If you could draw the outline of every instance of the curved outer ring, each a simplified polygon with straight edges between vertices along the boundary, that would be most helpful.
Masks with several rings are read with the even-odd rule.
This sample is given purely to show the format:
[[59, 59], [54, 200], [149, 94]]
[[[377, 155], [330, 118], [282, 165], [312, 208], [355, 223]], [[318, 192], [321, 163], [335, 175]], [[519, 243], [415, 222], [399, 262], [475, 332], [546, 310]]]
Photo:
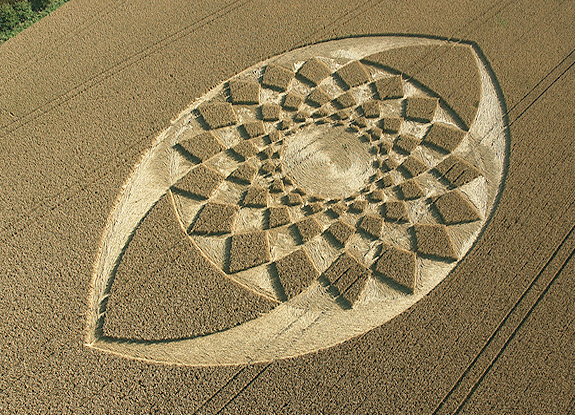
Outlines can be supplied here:
[[[169, 127], [159, 135], [127, 181], [105, 228], [99, 253], [95, 264], [87, 324], [86, 346], [132, 358], [165, 363], [199, 366], [207, 366], [255, 363], [296, 356], [330, 347], [385, 323], [417, 302], [439, 283], [449, 272], [416, 294], [399, 299], [385, 310], [377, 310], [345, 311], [343, 318], [324, 311], [307, 312], [284, 303], [264, 316], [228, 330], [197, 338], [162, 342], [141, 342], [110, 340], [101, 336], [104, 307], [115, 269], [130, 235], [148, 211], [186, 171], [179, 171], [175, 178], [170, 175], [164, 160], [169, 160], [172, 166], [176, 165], [172, 147], [176, 143], [177, 133], [189, 120], [191, 111], [223, 90], [224, 82], [199, 99], [178, 115]], [[245, 71], [250, 71], [272, 62], [304, 60], [319, 54], [356, 59], [381, 51], [410, 46], [450, 45], [471, 48], [476, 59], [481, 75], [481, 98], [476, 118], [469, 131], [478, 141], [484, 155], [493, 160], [494, 168], [486, 172], [486, 179], [490, 184], [486, 214], [477, 236], [485, 226], [495, 207], [505, 170], [508, 144], [503, 109], [498, 99], [498, 89], [488, 64], [481, 59], [476, 46], [461, 42], [455, 43], [437, 39], [416, 37], [377, 36], [336, 40], [300, 48], [258, 63]], [[299, 327], [297, 338], [286, 335], [286, 327]], [[313, 324], [314, 330], [304, 330]], [[471, 249], [471, 243], [466, 249], [465, 254]]]

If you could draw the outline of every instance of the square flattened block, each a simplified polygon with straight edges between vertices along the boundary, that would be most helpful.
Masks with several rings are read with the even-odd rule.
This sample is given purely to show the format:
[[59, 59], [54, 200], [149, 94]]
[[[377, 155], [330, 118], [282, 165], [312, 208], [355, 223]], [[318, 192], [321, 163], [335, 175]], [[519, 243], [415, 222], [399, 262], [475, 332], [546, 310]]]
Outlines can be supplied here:
[[327, 230], [330, 235], [342, 245], [344, 245], [351, 236], [355, 231], [355, 228], [340, 220], [335, 221]]
[[374, 189], [369, 195], [370, 200], [373, 202], [380, 202], [384, 200], [385, 196], [385, 194], [383, 190], [381, 189]]
[[446, 173], [458, 163], [461, 162], [459, 158], [453, 155], [450, 155], [447, 157], [439, 163], [434, 167], [434, 170], [442, 176], [445, 176]]
[[349, 119], [352, 114], [351, 110], [350, 108], [346, 108], [337, 112], [336, 115], [337, 116], [339, 120], [345, 120]]
[[416, 257], [415, 253], [399, 248], [386, 245], [382, 245], [382, 254], [376, 262], [374, 267], [376, 272], [404, 287], [410, 291], [414, 291], [416, 284]]
[[407, 180], [399, 184], [398, 187], [404, 199], [408, 200], [412, 200], [420, 198], [424, 196], [425, 194], [423, 190], [419, 184], [415, 180], [411, 179], [412, 180]]
[[453, 245], [446, 226], [439, 224], [417, 224], [413, 226], [416, 239], [418, 253], [425, 255], [434, 256], [453, 260], [457, 260], [458, 256]]
[[438, 102], [438, 98], [422, 97], [410, 97], [405, 100], [406, 101], [405, 114], [406, 118], [417, 121], [426, 122], [430, 122], [434, 117]]
[[302, 248], [276, 261], [275, 264], [279, 280], [284, 289], [285, 294], [288, 300], [298, 295], [314, 281], [319, 277], [319, 273], [313, 264], [308, 254]]
[[363, 116], [358, 117], [353, 119], [354, 124], [361, 128], [363, 128], [367, 127], [368, 123], [366, 118]]
[[278, 129], [282, 130], [286, 130], [292, 127], [293, 125], [293, 120], [289, 119], [282, 119], [279, 124], [278, 127]]
[[411, 155], [405, 159], [400, 167], [409, 173], [410, 177], [414, 177], [419, 175], [426, 171], [428, 168], [420, 159], [412, 155]]
[[330, 95], [321, 87], [317, 87], [308, 95], [307, 100], [309, 102], [313, 105], [319, 107], [330, 101], [331, 99]]
[[368, 214], [363, 217], [359, 228], [368, 234], [376, 238], [380, 237], [382, 232], [384, 220], [379, 216]]
[[378, 80], [374, 82], [374, 85], [378, 94], [379, 99], [381, 100], [402, 98], [404, 96], [403, 83], [400, 75], [394, 75], [394, 76], [383, 78]]
[[313, 112], [312, 117], [315, 118], [321, 118], [329, 116], [331, 113], [331, 112], [328, 108], [324, 107], [320, 107], [320, 108]]
[[378, 180], [377, 183], [378, 186], [385, 188], [393, 186], [395, 182], [392, 175], [388, 173], [387, 173], [383, 175], [382, 175], [381, 179]]
[[224, 145], [210, 132], [205, 132], [185, 140], [178, 143], [187, 153], [203, 162], [204, 161], [212, 157], [225, 149]]
[[372, 273], [348, 253], [345, 252], [333, 262], [323, 275], [338, 291], [341, 296], [347, 300], [353, 305], [363, 289], [368, 278]]
[[371, 77], [368, 71], [365, 66], [358, 61], [353, 61], [348, 64], [342, 67], [336, 71], [336, 73], [346, 85], [350, 88], [358, 86], [369, 82]]
[[270, 174], [274, 171], [279, 167], [279, 161], [274, 159], [275, 160], [272, 160], [268, 159], [263, 162], [260, 168], [261, 172], [264, 174]]
[[440, 196], [435, 200], [434, 204], [444, 223], [449, 225], [476, 221], [482, 219], [474, 205], [458, 190], [453, 190]]
[[389, 154], [391, 149], [392, 149], [393, 145], [391, 142], [386, 139], [383, 139], [377, 146], [377, 147], [379, 154]]
[[259, 152], [259, 153], [262, 159], [267, 159], [271, 158], [274, 154], [275, 153], [275, 149], [271, 146], [268, 146]]
[[247, 122], [243, 124], [243, 128], [250, 139], [251, 138], [255, 138], [266, 134], [265, 129], [264, 123], [260, 120], [255, 120], [257, 121]]
[[365, 101], [362, 105], [362, 109], [366, 118], [378, 118], [380, 115], [380, 105], [378, 101], [372, 100], [367, 100], [369, 101]]
[[298, 111], [294, 117], [294, 120], [297, 122], [304, 122], [309, 118], [312, 116], [308, 110], [300, 110], [302, 111]]
[[284, 183], [281, 179], [277, 178], [276, 178], [274, 179], [273, 179], [270, 185], [270, 192], [275, 193], [280, 193], [284, 191], [285, 190]]
[[202, 117], [210, 129], [215, 129], [233, 125], [237, 123], [236, 115], [231, 104], [226, 102], [216, 102], [203, 105], [198, 109]]
[[205, 204], [194, 223], [190, 228], [188, 232], [198, 234], [206, 234], [210, 235], [215, 234], [222, 234], [231, 233], [232, 229], [239, 207], [234, 205], [229, 205], [221, 203], [214, 203], [210, 202]]
[[434, 167], [437, 172], [450, 182], [456, 186], [460, 186], [469, 182], [482, 175], [481, 172], [475, 167], [464, 160], [454, 155], [450, 155], [445, 159]]
[[399, 166], [398, 162], [394, 158], [390, 156], [382, 161], [381, 170], [386, 171], [390, 171], [395, 169]]
[[372, 140], [379, 140], [382, 136], [383, 130], [380, 128], [376, 126], [375, 126], [370, 129], [370, 135]]
[[367, 207], [368, 203], [367, 200], [360, 200], [358, 199], [353, 201], [350, 205], [350, 210], [354, 212], [359, 213], [363, 212]]
[[274, 104], [262, 104], [261, 107], [261, 111], [262, 117], [264, 121], [276, 121], [280, 119], [281, 109], [280, 105]]
[[260, 84], [254, 81], [238, 80], [232, 80], [229, 82], [230, 98], [234, 104], [259, 104], [260, 89]]
[[277, 207], [270, 207], [268, 210], [268, 226], [271, 230], [271, 228], [279, 227], [291, 223], [291, 219], [288, 207], [282, 206]]
[[281, 133], [280, 132], [276, 130], [273, 130], [268, 133], [268, 137], [270, 141], [271, 142], [275, 142], [279, 141], [282, 137]]
[[243, 200], [243, 205], [251, 207], [267, 207], [268, 199], [268, 189], [260, 186], [253, 186], [248, 188]]
[[390, 221], [407, 221], [408, 219], [407, 204], [403, 201], [392, 201], [384, 203], [385, 218]]
[[348, 91], [336, 98], [335, 100], [341, 107], [346, 108], [354, 106], [358, 103], [357, 102], [354, 97], [350, 91]]
[[290, 91], [285, 95], [283, 103], [283, 107], [289, 110], [297, 110], [302, 103], [304, 99], [301, 95], [293, 91]]
[[231, 148], [234, 152], [245, 160], [255, 155], [258, 151], [258, 150], [255, 146], [251, 141], [242, 141], [238, 144]]
[[252, 163], [248, 161], [242, 164], [234, 171], [229, 175], [229, 179], [243, 183], [250, 183], [253, 179], [257, 172], [257, 167]]
[[348, 210], [348, 206], [344, 203], [341, 201], [339, 201], [329, 206], [330, 211], [334, 213], [335, 215], [340, 216]]
[[286, 197], [286, 201], [289, 206], [294, 206], [301, 205], [303, 204], [303, 200], [300, 194], [296, 193], [289, 193]]
[[383, 118], [381, 122], [383, 130], [384, 131], [390, 133], [397, 133], [399, 130], [402, 122], [402, 118]]
[[295, 225], [304, 243], [309, 241], [322, 232], [322, 227], [316, 219], [312, 217], [309, 217], [302, 220], [298, 221]]
[[424, 139], [424, 142], [447, 152], [452, 152], [461, 142], [467, 132], [451, 126], [447, 124], [439, 123], [434, 123], [431, 127]]
[[315, 85], [319, 84], [322, 80], [331, 75], [330, 69], [322, 62], [316, 58], [311, 58], [303, 64], [303, 66], [298, 70], [297, 74], [307, 80], [311, 82]]
[[282, 66], [273, 64], [269, 64], [266, 68], [264, 73], [262, 82], [263, 86], [283, 91], [287, 89], [291, 81], [295, 75], [293, 71]]
[[315, 201], [317, 202], [308, 203], [306, 206], [307, 210], [313, 214], [317, 213], [324, 210], [325, 207], [324, 206], [323, 202], [319, 201]]
[[194, 168], [185, 176], [173, 186], [180, 190], [205, 199], [208, 199], [225, 178], [221, 173], [207, 167], [202, 164]]
[[254, 231], [231, 236], [231, 243], [229, 269], [231, 273], [234, 273], [261, 265], [271, 260], [269, 243], [266, 231]]
[[421, 140], [413, 136], [409, 135], [400, 135], [395, 141], [393, 145], [395, 150], [400, 153], [405, 154], [409, 154], [420, 144]]

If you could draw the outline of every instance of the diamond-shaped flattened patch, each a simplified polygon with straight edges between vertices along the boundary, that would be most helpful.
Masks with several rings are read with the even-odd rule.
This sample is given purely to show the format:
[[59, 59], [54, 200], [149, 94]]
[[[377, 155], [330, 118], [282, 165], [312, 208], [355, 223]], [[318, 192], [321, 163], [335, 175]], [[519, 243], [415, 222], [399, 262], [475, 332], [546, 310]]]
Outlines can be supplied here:
[[357, 199], [351, 203], [349, 207], [351, 211], [358, 213], [359, 213], [363, 212], [366, 208], [368, 204], [367, 200], [363, 200]]
[[238, 206], [212, 202], [209, 202], [204, 205], [195, 221], [189, 229], [189, 233], [202, 234], [206, 234], [210, 235], [215, 234], [222, 234], [231, 233], [235, 218], [239, 208]]
[[208, 199], [225, 178], [221, 173], [207, 167], [202, 164], [194, 168], [185, 176], [173, 186], [177, 189], [205, 199]]
[[296, 193], [289, 193], [286, 197], [287, 204], [290, 206], [294, 206], [301, 205], [303, 204], [303, 200], [300, 194]]
[[374, 268], [376, 272], [411, 291], [415, 290], [416, 284], [416, 256], [413, 252], [383, 244], [382, 247], [382, 253], [376, 262]]
[[370, 214], [366, 214], [363, 218], [359, 227], [359, 229], [376, 238], [380, 238], [382, 231], [384, 222], [382, 217]]
[[421, 140], [417, 139], [417, 138], [410, 135], [400, 135], [393, 145], [394, 149], [399, 153], [406, 154], [410, 154], [419, 144]]
[[233, 125], [237, 123], [237, 119], [231, 103], [223, 102], [215, 102], [206, 104], [198, 108], [199, 111], [202, 117], [210, 129], [215, 129]]
[[308, 254], [302, 248], [276, 261], [275, 265], [280, 283], [284, 289], [285, 294], [288, 300], [299, 294], [314, 281], [319, 277], [319, 273], [313, 264]]
[[253, 179], [257, 172], [257, 167], [252, 163], [248, 161], [242, 164], [235, 170], [230, 174], [229, 179], [242, 183], [250, 183]]
[[198, 159], [202, 162], [212, 157], [223, 150], [224, 148], [223, 144], [210, 132], [205, 132], [183, 141], [179, 142], [178, 145], [180, 146], [193, 157]]
[[391, 177], [391, 174], [387, 173], [382, 175], [382, 177], [375, 183], [379, 186], [385, 188], [393, 186], [395, 182], [392, 175]]
[[338, 220], [331, 225], [326, 231], [338, 242], [343, 246], [355, 231], [355, 228], [340, 220]]
[[243, 128], [248, 136], [249, 138], [253, 138], [265, 135], [265, 128], [263, 123], [260, 119], [255, 121], [247, 122], [243, 124]]
[[412, 200], [420, 198], [424, 196], [425, 194], [423, 190], [415, 180], [411, 179], [412, 180], [407, 180], [399, 184], [398, 187], [400, 191], [403, 198], [407, 200]]
[[362, 109], [365, 117], [368, 118], [378, 118], [380, 115], [380, 105], [378, 101], [372, 100], [367, 100], [369, 101], [365, 101], [362, 105]]
[[273, 179], [270, 185], [270, 192], [275, 193], [280, 193], [284, 191], [285, 190], [284, 186], [284, 182], [280, 179], [278, 178], [274, 178], [276, 179]]
[[364, 287], [368, 277], [371, 275], [370, 271], [361, 264], [347, 252], [343, 252], [323, 274], [330, 284], [337, 289], [338, 293], [351, 304], [353, 305], [359, 296]]
[[287, 89], [292, 79], [295, 75], [294, 72], [282, 66], [273, 64], [269, 64], [266, 68], [263, 76], [262, 83], [263, 86], [268, 87], [274, 89], [282, 90], [282, 91]]
[[336, 73], [346, 85], [350, 88], [358, 86], [366, 83], [370, 81], [370, 75], [368, 71], [363, 64], [358, 61], [353, 61], [348, 64], [342, 67], [336, 71]]
[[233, 80], [229, 82], [230, 96], [232, 103], [237, 104], [259, 104], [260, 84], [256, 82], [252, 81], [238, 80]]
[[319, 84], [320, 82], [331, 74], [331, 72], [327, 66], [317, 58], [312, 58], [307, 61], [304, 64], [298, 71], [297, 74], [307, 80], [311, 82], [315, 85]]
[[448, 259], [457, 260], [458, 256], [452, 243], [446, 226], [438, 224], [415, 224], [413, 227], [415, 234], [417, 246], [417, 252], [423, 255], [433, 256]]
[[233, 273], [258, 266], [270, 261], [270, 248], [266, 231], [253, 231], [245, 233], [236, 234], [231, 237], [231, 241], [229, 265], [229, 271]]
[[254, 144], [249, 141], [242, 141], [238, 144], [231, 148], [234, 152], [245, 160], [255, 155], [258, 151]]
[[267, 207], [268, 199], [268, 189], [260, 186], [250, 186], [247, 191], [245, 195], [243, 201], [244, 206], [253, 207]]
[[285, 95], [283, 103], [283, 107], [289, 110], [297, 110], [302, 103], [303, 101], [303, 97], [299, 94], [293, 91], [290, 91]]
[[322, 232], [322, 227], [318, 221], [313, 217], [308, 217], [295, 223], [295, 225], [304, 243], [309, 241]]
[[437, 165], [434, 168], [438, 173], [455, 186], [461, 186], [473, 180], [481, 175], [481, 173], [478, 169], [459, 157], [451, 155]]
[[402, 118], [398, 118], [386, 117], [381, 120], [380, 124], [382, 124], [382, 127], [385, 132], [391, 133], [393, 134], [398, 132], [400, 128], [402, 122]]
[[261, 107], [261, 111], [262, 117], [264, 121], [275, 121], [279, 120], [281, 112], [281, 108], [279, 105], [275, 104], [263, 104]]
[[389, 221], [396, 222], [408, 221], [407, 206], [404, 201], [391, 201], [384, 203], [385, 218]]
[[453, 151], [462, 141], [466, 133], [461, 130], [446, 124], [440, 123], [434, 123], [431, 127], [424, 139], [424, 142], [447, 152]]
[[405, 114], [406, 118], [417, 121], [426, 122], [430, 122], [434, 117], [435, 112], [437, 108], [438, 102], [438, 98], [418, 97], [411, 97], [406, 99]]
[[351, 107], [357, 105], [357, 102], [354, 97], [349, 90], [343, 94], [337, 97], [335, 100], [341, 107], [346, 108]]
[[437, 198], [434, 203], [444, 223], [449, 225], [476, 221], [481, 219], [481, 218], [477, 210], [459, 190], [453, 190], [442, 195]]
[[284, 206], [279, 206], [275, 207], [270, 207], [268, 210], [268, 225], [270, 229], [281, 226], [291, 223], [291, 219], [288, 208]]
[[393, 75], [395, 76], [386, 77], [378, 80], [374, 82], [374, 85], [378, 94], [379, 100], [393, 99], [402, 98], [404, 94], [403, 83], [400, 75]]
[[401, 165], [401, 168], [408, 173], [410, 177], [414, 177], [419, 175], [427, 170], [427, 166], [418, 158], [415, 156], [411, 155], [407, 157]]
[[318, 107], [323, 105], [331, 100], [331, 98], [327, 92], [321, 87], [316, 87], [312, 92], [307, 98], [307, 101], [314, 105]]

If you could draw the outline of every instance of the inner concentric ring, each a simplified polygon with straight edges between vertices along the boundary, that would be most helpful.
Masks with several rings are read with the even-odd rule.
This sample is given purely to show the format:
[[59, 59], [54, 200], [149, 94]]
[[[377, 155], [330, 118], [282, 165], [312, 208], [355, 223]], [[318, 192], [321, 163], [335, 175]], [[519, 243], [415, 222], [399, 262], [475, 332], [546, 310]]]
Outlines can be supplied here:
[[329, 199], [345, 198], [359, 192], [367, 183], [370, 177], [375, 173], [369, 143], [362, 142], [354, 131], [342, 125], [334, 126], [328, 123], [319, 125], [311, 124], [301, 129], [286, 140], [283, 151], [283, 162], [285, 171], [298, 185], [314, 195]]

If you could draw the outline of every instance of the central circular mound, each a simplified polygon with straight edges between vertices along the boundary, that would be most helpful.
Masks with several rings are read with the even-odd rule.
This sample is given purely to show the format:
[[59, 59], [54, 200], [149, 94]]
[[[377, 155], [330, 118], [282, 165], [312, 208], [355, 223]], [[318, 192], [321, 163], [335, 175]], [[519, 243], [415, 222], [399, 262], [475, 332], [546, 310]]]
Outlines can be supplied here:
[[283, 152], [283, 164], [286, 172], [298, 185], [312, 194], [328, 199], [345, 198], [356, 193], [364, 188], [370, 177], [376, 172], [372, 162], [369, 144], [361, 141], [355, 132], [348, 127], [342, 125], [336, 126], [329, 124], [311, 124], [298, 131], [286, 140]]

